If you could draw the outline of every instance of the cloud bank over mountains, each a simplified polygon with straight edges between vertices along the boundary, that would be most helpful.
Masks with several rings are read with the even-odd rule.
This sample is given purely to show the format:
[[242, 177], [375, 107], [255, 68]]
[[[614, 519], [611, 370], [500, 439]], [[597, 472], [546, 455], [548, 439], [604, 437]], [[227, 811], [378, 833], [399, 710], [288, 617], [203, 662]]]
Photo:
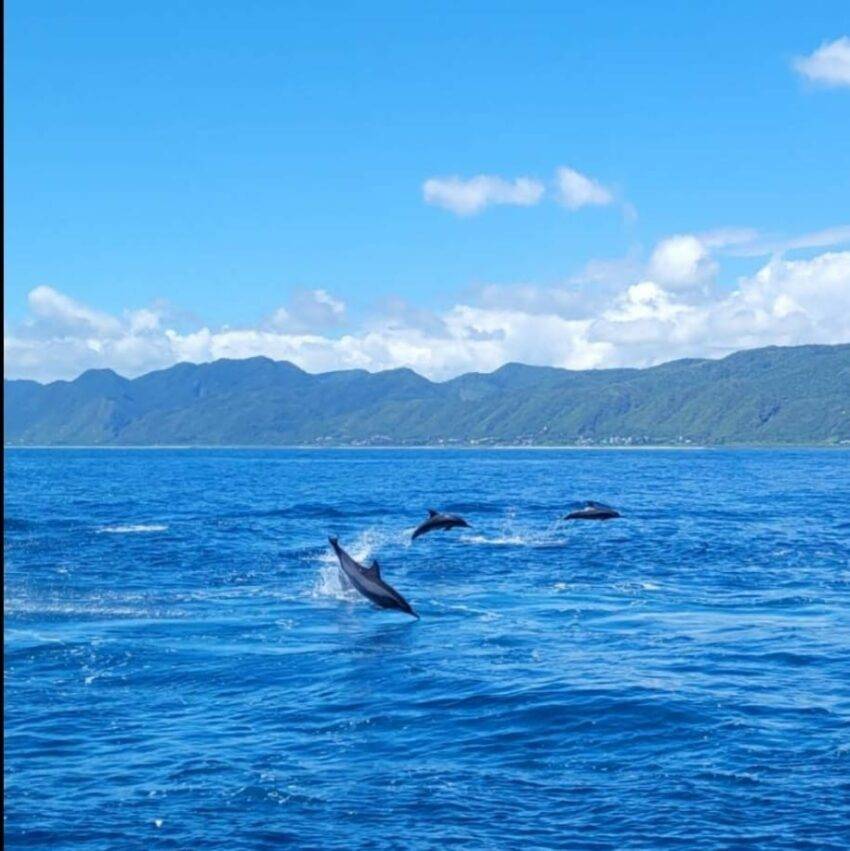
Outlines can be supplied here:
[[470, 371], [489, 371], [511, 361], [579, 369], [620, 366], [645, 366], [681, 357], [723, 355], [738, 349], [770, 345], [847, 342], [850, 338], [850, 250], [830, 250], [802, 259], [788, 259], [777, 252], [750, 276], [741, 277], [732, 287], [717, 284], [723, 254], [758, 254], [768, 250], [816, 246], [836, 249], [850, 240], [850, 228], [837, 228], [789, 240], [769, 240], [746, 228], [671, 236], [657, 243], [645, 263], [632, 259], [592, 265], [584, 275], [558, 286], [485, 286], [439, 311], [425, 310], [396, 299], [361, 321], [351, 320], [349, 305], [323, 289], [297, 291], [286, 305], [252, 326], [211, 328], [199, 323], [187, 327], [168, 306], [157, 304], [110, 316], [49, 286], [38, 286], [29, 293], [27, 320], [5, 330], [6, 376], [49, 380], [74, 377], [87, 368], [109, 367], [128, 377], [183, 361], [195, 362], [260, 355], [289, 360], [311, 372], [360, 367], [371, 371], [406, 366], [437, 380]]
[[[721, 356], [744, 347], [850, 342], [850, 224], [787, 238], [770, 237], [750, 228], [724, 228], [711, 231], [670, 233], [646, 254], [590, 262], [580, 275], [555, 286], [523, 281], [514, 285], [481, 285], [469, 295], [434, 310], [393, 298], [380, 305], [349, 305], [328, 289], [300, 289], [270, 314], [245, 327], [209, 327], [164, 302], [124, 310], [119, 316], [104, 312], [47, 283], [29, 290], [27, 318], [14, 324], [4, 323], [5, 376], [46, 380], [73, 378], [85, 369], [109, 367], [129, 377], [181, 361], [197, 362], [260, 355], [290, 360], [309, 371], [355, 368], [378, 370], [406, 366], [436, 380], [471, 371], [489, 371], [511, 361], [579, 369], [624, 366], [647, 366], [679, 357]], [[486, 174], [431, 176], [421, 184], [422, 201], [463, 219], [483, 214], [491, 207], [531, 208], [548, 202], [561, 215], [585, 215], [588, 208], [613, 208], [632, 221], [638, 213], [617, 189], [571, 165], [559, 165], [545, 177]], [[843, 35], [793, 59], [788, 67], [815, 87], [850, 88], [850, 37]], [[761, 266], [734, 281], [722, 272], [728, 258], [755, 258]], [[828, 97], [842, 98], [846, 92], [834, 90]]]

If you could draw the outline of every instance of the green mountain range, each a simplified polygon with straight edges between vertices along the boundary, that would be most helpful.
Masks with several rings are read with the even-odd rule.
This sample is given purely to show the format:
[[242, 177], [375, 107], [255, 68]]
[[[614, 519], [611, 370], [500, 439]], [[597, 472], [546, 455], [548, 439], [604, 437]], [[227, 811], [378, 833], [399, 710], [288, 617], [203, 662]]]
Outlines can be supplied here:
[[489, 374], [471, 373], [437, 384], [406, 368], [374, 373], [358, 370], [309, 374], [290, 363], [260, 357], [196, 365], [184, 363], [130, 380], [110, 370], [90, 370], [73, 380], [45, 384], [24, 380], [4, 381], [4, 438], [6, 445], [519, 445], [776, 444], [850, 444], [850, 344], [830, 346], [773, 347], [739, 352], [719, 360], [687, 359], [644, 369], [571, 370], [508, 364]]

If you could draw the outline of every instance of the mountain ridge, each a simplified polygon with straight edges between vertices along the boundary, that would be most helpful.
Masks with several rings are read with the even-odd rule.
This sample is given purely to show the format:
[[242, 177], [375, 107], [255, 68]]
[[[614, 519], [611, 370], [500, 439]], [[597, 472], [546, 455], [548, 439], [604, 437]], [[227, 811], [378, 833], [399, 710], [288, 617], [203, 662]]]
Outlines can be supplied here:
[[261, 356], [242, 360], [224, 359], [202, 364], [180, 363], [129, 380], [110, 369], [87, 370], [75, 379], [44, 384], [24, 379], [4, 380], [4, 443], [8, 446], [45, 445], [174, 445], [634, 445], [850, 443], [850, 344], [763, 348], [736, 352], [718, 360], [686, 358], [644, 368], [576, 370], [508, 363], [489, 373], [468, 373], [436, 383], [405, 367], [373, 373], [356, 369], [310, 374], [294, 364]]

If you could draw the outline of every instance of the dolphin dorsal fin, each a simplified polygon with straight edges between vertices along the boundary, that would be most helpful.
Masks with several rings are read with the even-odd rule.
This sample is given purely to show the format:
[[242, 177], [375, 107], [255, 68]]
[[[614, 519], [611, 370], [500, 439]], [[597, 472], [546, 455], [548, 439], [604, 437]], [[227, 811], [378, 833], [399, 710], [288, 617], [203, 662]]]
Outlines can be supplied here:
[[439, 512], [433, 509], [428, 509], [428, 511], [429, 517], [433, 517], [437, 516]]
[[375, 579], [380, 579], [380, 569], [377, 560], [373, 560], [371, 565], [367, 568], [364, 569], [363, 573], [368, 577]]

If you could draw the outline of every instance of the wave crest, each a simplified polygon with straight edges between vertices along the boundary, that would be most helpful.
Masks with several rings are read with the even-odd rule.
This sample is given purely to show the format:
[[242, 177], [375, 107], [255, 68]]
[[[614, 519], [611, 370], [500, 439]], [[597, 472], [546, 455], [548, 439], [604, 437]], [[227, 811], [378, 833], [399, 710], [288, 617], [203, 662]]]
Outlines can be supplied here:
[[167, 531], [169, 527], [167, 524], [118, 524], [120, 525], [107, 526], [101, 527], [97, 530], [99, 534], [124, 534], [151, 533]]

